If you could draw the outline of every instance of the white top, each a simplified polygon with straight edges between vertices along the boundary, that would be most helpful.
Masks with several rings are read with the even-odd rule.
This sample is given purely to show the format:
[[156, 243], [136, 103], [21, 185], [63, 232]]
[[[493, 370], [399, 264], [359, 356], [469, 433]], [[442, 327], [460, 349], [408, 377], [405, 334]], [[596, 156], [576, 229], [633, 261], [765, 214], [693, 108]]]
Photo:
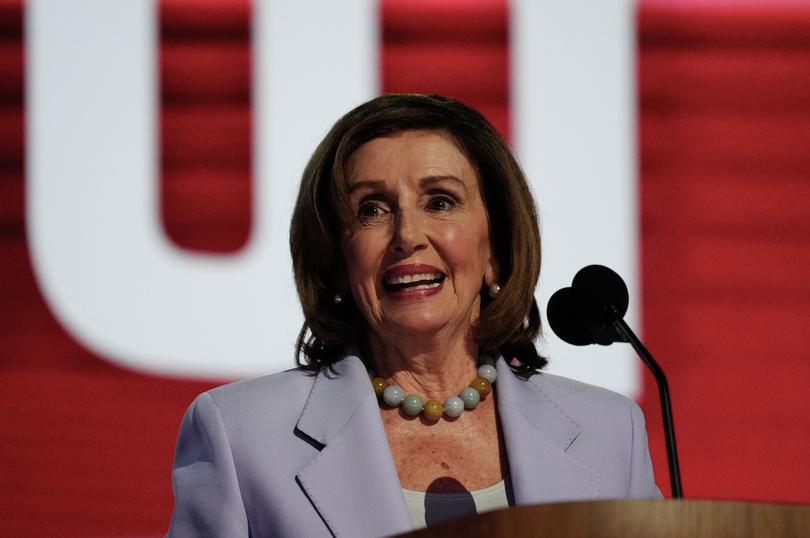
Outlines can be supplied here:
[[506, 481], [502, 480], [496, 484], [490, 487], [470, 492], [444, 493], [425, 492], [406, 489], [402, 489], [411, 519], [416, 529], [422, 528], [453, 518], [509, 507]]

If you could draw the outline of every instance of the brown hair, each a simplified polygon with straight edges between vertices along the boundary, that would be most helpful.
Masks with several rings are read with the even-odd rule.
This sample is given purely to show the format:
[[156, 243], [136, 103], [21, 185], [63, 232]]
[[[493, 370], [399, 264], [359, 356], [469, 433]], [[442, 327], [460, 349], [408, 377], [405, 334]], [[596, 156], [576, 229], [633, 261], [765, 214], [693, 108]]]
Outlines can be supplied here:
[[299, 366], [314, 370], [337, 362], [346, 343], [357, 341], [363, 345], [367, 323], [347, 292], [341, 304], [335, 304], [335, 294], [346, 289], [346, 269], [340, 246], [340, 238], [345, 225], [352, 217], [345, 175], [346, 165], [352, 153], [363, 144], [377, 137], [408, 130], [441, 130], [451, 134], [476, 171], [483, 200], [488, 212], [493, 253], [498, 263], [501, 291], [493, 300], [482, 287], [480, 317], [474, 329], [474, 338], [483, 352], [501, 352], [506, 359], [516, 358], [520, 364], [512, 363], [512, 369], [528, 378], [548, 362], [537, 354], [533, 342], [540, 331], [540, 317], [533, 293], [539, 276], [540, 262], [540, 237], [534, 203], [523, 172], [502, 137], [480, 113], [456, 100], [436, 95], [387, 94], [363, 104], [348, 113], [337, 122], [316, 149], [305, 168], [291, 224], [290, 243], [296, 284], [305, 318], [296, 346], [296, 360]]

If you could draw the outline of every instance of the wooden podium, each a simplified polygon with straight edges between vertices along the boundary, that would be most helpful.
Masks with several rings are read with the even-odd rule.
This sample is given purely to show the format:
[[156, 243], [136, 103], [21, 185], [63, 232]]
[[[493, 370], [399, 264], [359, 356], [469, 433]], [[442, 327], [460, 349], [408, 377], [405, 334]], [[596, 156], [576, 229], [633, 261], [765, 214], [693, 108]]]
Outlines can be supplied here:
[[425, 529], [402, 535], [411, 538], [441, 538], [462, 537], [466, 538], [591, 537], [665, 538], [674, 537], [694, 538], [709, 537], [729, 538], [744, 537], [758, 538], [767, 537], [810, 537], [810, 506], [800, 505], [694, 500], [618, 500], [564, 503], [529, 506], [496, 511], [450, 521]]

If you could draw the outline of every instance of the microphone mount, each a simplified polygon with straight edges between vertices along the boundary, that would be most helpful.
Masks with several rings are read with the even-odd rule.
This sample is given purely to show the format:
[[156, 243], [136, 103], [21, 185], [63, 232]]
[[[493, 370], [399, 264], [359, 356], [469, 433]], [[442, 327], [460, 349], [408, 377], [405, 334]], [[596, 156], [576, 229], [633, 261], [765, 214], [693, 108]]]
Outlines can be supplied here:
[[582, 346], [592, 344], [609, 345], [616, 341], [630, 343], [654, 377], [658, 386], [664, 426], [672, 494], [674, 498], [683, 498], [668, 384], [664, 373], [651, 354], [623, 319], [629, 304], [629, 295], [626, 285], [620, 276], [609, 268], [599, 265], [590, 265], [580, 270], [575, 276], [570, 287], [563, 288], [552, 294], [547, 307], [547, 316], [552, 330], [563, 340], [573, 345]]

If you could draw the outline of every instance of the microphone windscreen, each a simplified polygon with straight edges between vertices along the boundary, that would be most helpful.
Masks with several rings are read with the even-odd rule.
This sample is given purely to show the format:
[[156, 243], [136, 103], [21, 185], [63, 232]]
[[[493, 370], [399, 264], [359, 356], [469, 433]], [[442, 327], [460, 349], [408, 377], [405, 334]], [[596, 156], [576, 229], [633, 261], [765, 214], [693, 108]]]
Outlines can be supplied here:
[[580, 270], [575, 276], [571, 286], [579, 292], [583, 300], [583, 305], [592, 312], [588, 317], [595, 321], [602, 319], [607, 322], [613, 319], [604, 319], [605, 314], [614, 307], [618, 317], [623, 317], [629, 307], [629, 295], [627, 287], [620, 275], [607, 267], [600, 265], [589, 265]]
[[590, 265], [580, 270], [573, 279], [572, 286], [561, 289], [551, 296], [547, 308], [548, 322], [555, 334], [569, 344], [580, 346], [591, 344], [609, 345], [617, 341], [625, 341], [625, 337], [613, 327], [614, 320], [622, 318], [628, 309], [629, 297], [628, 289], [620, 276], [609, 268], [599, 265]]
[[581, 298], [573, 288], [567, 287], [559, 290], [552, 295], [547, 305], [547, 315], [549, 324], [556, 335], [569, 344], [580, 346], [591, 344], [592, 342], [586, 323], [585, 312]]

